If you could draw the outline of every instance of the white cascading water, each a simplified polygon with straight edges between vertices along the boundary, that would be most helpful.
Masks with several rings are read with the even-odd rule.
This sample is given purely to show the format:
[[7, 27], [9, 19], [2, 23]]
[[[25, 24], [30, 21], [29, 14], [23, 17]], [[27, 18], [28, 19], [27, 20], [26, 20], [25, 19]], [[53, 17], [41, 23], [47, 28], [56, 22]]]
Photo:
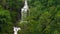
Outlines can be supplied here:
[[21, 10], [21, 22], [20, 23], [24, 22], [28, 22], [26, 21], [27, 15], [28, 7], [27, 0], [25, 0], [25, 3], [22, 9]]
[[[25, 21], [26, 17], [27, 17], [27, 13], [28, 7], [27, 0], [25, 0], [25, 2], [24, 6], [21, 10], [21, 22]], [[14, 34], [18, 34], [18, 31], [22, 29], [19, 27], [13, 27], [14, 33]]]
[[17, 27], [13, 27], [14, 29], [14, 34], [17, 34], [18, 30], [21, 30], [21, 28]]

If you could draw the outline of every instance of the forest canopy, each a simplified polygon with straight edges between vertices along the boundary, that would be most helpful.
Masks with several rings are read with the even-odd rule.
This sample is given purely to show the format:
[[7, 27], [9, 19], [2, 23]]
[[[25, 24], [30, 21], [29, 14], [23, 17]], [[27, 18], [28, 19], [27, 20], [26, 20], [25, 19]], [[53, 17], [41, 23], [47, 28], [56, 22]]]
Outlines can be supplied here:
[[30, 16], [29, 15], [26, 19], [30, 20], [30, 22], [26, 23], [24, 23], [20, 24], [19, 22], [21, 18], [21, 9], [24, 5], [24, 0], [0, 0], [0, 34], [13, 34], [13, 26], [17, 26], [21, 27], [22, 30], [19, 31], [18, 34], [60, 34], [60, 0], [28, 0], [28, 4], [29, 8]]

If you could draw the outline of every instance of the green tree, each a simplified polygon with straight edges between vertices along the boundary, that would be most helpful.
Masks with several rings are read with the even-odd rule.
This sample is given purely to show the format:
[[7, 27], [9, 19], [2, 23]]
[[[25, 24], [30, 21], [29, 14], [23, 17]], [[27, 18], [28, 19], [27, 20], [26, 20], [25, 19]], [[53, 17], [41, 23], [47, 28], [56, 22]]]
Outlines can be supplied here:
[[28, 0], [29, 5], [30, 9], [30, 18], [29, 16], [30, 23], [27, 23], [25, 27], [25, 23], [24, 22], [21, 26], [26, 28], [22, 30], [24, 31], [19, 32], [22, 34], [59, 34], [60, 30], [60, 23], [59, 25], [60, 21], [59, 22], [60, 18], [60, 15], [59, 17], [60, 13], [60, 4], [59, 0]]

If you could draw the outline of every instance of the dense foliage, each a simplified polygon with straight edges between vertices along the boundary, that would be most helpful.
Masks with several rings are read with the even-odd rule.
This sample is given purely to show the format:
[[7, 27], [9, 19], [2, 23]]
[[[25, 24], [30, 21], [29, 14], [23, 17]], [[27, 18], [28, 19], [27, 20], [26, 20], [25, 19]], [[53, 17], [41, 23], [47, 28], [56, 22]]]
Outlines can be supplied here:
[[[16, 26], [20, 26], [22, 30], [18, 32], [20, 33], [18, 34], [60, 34], [60, 0], [28, 0], [29, 9], [30, 15], [30, 17], [29, 15], [27, 19], [31, 21], [27, 23], [25, 23], [19, 24], [18, 20], [19, 21], [21, 17], [21, 10], [20, 10], [23, 6], [24, 1], [22, 0], [0, 0], [0, 34], [13, 34], [13, 29], [12, 31], [13, 28], [11, 27], [18, 25]], [[17, 25], [17, 23], [18, 23], [18, 24]]]

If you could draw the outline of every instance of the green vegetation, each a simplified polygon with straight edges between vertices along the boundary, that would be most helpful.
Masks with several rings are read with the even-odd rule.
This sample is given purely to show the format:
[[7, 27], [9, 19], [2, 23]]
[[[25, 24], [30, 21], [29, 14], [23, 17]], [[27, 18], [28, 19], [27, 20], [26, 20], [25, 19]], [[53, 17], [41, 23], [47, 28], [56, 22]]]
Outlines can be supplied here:
[[22, 0], [0, 0], [0, 34], [13, 34], [13, 26], [17, 26], [21, 27], [22, 30], [17, 33], [22, 34], [60, 34], [60, 0], [28, 0], [29, 9], [30, 13], [30, 17], [29, 15], [27, 19], [31, 21], [27, 23], [25, 23], [19, 24], [19, 23], [21, 16], [21, 10], [20, 10], [23, 6], [24, 1]]

